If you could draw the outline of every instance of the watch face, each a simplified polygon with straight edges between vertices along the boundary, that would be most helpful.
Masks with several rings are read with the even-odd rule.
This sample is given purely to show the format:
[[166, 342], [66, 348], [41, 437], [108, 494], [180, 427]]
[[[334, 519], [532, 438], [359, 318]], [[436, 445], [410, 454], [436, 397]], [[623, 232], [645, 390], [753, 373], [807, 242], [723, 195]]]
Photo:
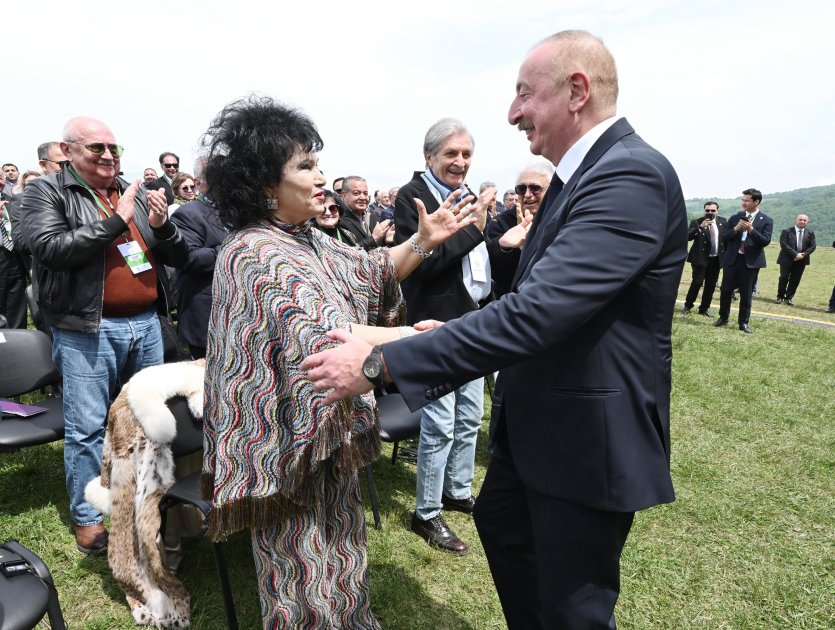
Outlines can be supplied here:
[[382, 372], [382, 363], [376, 356], [369, 356], [365, 361], [363, 365], [363, 373], [369, 380], [379, 378]]

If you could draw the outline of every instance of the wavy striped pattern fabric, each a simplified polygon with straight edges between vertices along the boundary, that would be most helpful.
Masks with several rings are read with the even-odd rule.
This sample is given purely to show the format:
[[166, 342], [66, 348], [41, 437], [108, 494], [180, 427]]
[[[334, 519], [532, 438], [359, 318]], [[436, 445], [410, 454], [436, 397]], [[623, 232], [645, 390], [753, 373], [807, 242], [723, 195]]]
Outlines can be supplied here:
[[[266, 627], [344, 627], [327, 622], [322, 625], [296, 625], [297, 616], [328, 620], [327, 611], [338, 605], [340, 618], [367, 611], [365, 524], [356, 471], [380, 454], [379, 423], [372, 393], [330, 405], [323, 404], [324, 394], [315, 392], [299, 365], [306, 356], [337, 345], [325, 336], [328, 329], [348, 329], [352, 322], [374, 325], [398, 325], [406, 312], [393, 263], [384, 248], [367, 253], [344, 245], [317, 230], [277, 223], [249, 227], [230, 234], [218, 254], [213, 284], [213, 300], [208, 333], [204, 415], [204, 458], [200, 492], [213, 504], [208, 525], [210, 539], [217, 541], [240, 529], [252, 529], [257, 562]], [[330, 538], [323, 538], [322, 530], [332, 531]]]

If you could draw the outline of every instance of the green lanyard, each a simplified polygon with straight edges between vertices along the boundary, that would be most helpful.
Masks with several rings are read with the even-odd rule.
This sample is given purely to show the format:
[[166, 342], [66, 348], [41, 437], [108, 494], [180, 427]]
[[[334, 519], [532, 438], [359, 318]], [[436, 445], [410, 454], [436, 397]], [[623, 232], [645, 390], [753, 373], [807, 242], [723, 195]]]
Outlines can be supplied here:
[[[111, 212], [104, 205], [99, 197], [87, 183], [81, 179], [72, 166], [68, 166], [68, 170], [75, 180], [87, 190], [90, 192], [96, 204], [108, 219], [112, 216]], [[117, 188], [117, 196], [121, 199], [121, 193]], [[110, 205], [110, 210], [114, 209], [108, 198], [108, 205]]]

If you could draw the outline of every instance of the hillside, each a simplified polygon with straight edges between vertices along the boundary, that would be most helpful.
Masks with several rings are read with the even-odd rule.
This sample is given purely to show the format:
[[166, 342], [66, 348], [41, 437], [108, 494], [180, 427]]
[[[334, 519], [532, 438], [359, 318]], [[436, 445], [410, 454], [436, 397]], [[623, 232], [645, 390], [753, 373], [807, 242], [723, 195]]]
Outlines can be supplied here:
[[[804, 188], [786, 192], [764, 194], [761, 206], [764, 212], [774, 219], [774, 227], [773, 244], [779, 246], [779, 232], [793, 225], [797, 215], [802, 213], [810, 216], [809, 228], [815, 232], [818, 247], [830, 247], [835, 239], [835, 184], [832, 185]], [[739, 210], [741, 195], [733, 199], [709, 198], [691, 199], [686, 201], [688, 215], [692, 218], [702, 215], [703, 204], [709, 200], [716, 200], [720, 205], [720, 215], [728, 218]]]

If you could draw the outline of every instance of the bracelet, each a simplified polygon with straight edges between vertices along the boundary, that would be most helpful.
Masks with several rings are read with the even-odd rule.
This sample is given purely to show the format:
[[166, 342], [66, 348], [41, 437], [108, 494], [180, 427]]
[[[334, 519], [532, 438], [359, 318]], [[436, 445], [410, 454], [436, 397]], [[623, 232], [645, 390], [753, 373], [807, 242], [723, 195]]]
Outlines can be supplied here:
[[414, 327], [398, 327], [399, 336], [401, 339], [416, 335], [419, 332], [413, 328]]
[[422, 249], [417, 242], [417, 237], [415, 233], [409, 238], [409, 243], [412, 249], [421, 259], [426, 260], [430, 257], [434, 250], [427, 252]]

